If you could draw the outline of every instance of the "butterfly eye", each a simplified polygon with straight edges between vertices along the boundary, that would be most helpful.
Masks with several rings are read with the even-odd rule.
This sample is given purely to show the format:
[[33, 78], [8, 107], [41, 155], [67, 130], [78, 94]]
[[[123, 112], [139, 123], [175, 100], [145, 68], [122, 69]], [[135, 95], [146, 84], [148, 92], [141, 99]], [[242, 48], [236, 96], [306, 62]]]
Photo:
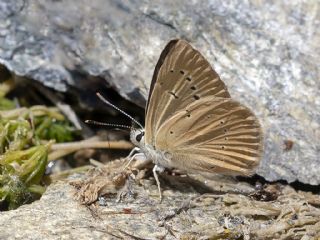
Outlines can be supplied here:
[[140, 133], [136, 136], [136, 141], [139, 142], [140, 142], [143, 136], [144, 136], [144, 132]]

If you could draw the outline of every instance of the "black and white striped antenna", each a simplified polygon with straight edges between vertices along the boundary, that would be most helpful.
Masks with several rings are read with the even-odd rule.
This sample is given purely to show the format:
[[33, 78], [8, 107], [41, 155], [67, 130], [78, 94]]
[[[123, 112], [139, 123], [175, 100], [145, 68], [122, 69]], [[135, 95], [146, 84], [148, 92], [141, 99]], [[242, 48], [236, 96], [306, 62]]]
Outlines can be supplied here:
[[[110, 106], [118, 111], [127, 117], [135, 123], [142, 129], [143, 129], [142, 123], [141, 125], [136, 119], [135, 119], [130, 115], [113, 104], [106, 99], [98, 92], [96, 94], [100, 99], [102, 101], [106, 104]], [[111, 126], [123, 128], [133, 129], [133, 127], [128, 126], [124, 125], [116, 124], [105, 123], [92, 120], [87, 120], [84, 122], [91, 124], [107, 126]]]

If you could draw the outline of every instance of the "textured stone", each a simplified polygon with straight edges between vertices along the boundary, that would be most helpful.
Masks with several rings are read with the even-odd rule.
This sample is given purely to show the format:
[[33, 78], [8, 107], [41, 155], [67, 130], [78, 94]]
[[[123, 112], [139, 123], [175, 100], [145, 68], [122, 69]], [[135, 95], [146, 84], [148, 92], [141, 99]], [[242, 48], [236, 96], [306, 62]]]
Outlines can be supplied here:
[[[65, 91], [71, 86], [87, 88], [88, 83], [78, 82], [77, 75], [82, 74], [102, 77], [124, 97], [133, 101], [140, 105], [144, 104], [154, 67], [161, 51], [169, 40], [177, 37], [187, 39], [204, 54], [226, 83], [233, 97], [255, 110], [264, 127], [265, 135], [265, 154], [257, 173], [269, 180], [285, 179], [289, 182], [297, 181], [315, 185], [320, 184], [320, 148], [319, 144], [320, 134], [320, 86], [319, 79], [320, 37], [319, 2], [296, 0], [283, 2], [250, 0], [251, 1], [181, 1], [107, 1], [97, 0], [88, 2], [84, 0], [72, 1], [47, 1], [0, 0], [0, 62], [18, 75], [26, 76], [41, 82], [45, 85], [60, 91]], [[292, 140], [294, 144], [291, 150], [285, 151], [283, 142], [287, 140]]]
[[[116, 197], [117, 191], [112, 190], [110, 178], [116, 173], [115, 168], [109, 168], [113, 163], [102, 169], [97, 170], [86, 176], [73, 176], [73, 181], [82, 181], [85, 192], [90, 192], [98, 191], [101, 196], [96, 196], [91, 205], [82, 205], [74, 199], [79, 192], [66, 181], [61, 181], [50, 185], [40, 200], [33, 203], [8, 212], [2, 212], [0, 220], [0, 239], [135, 239], [255, 239], [259, 240], [274, 239], [316, 239], [320, 236], [320, 197], [309, 193], [298, 193], [291, 188], [274, 185], [269, 185], [268, 189], [256, 191], [251, 197], [246, 196], [248, 192], [255, 190], [251, 186], [245, 183], [229, 179], [227, 185], [235, 192], [240, 190], [241, 194], [237, 193], [199, 194], [201, 183], [184, 177], [164, 175], [161, 176], [164, 199], [160, 204], [158, 190], [153, 180], [145, 178], [139, 181], [129, 181], [128, 188], [130, 193], [119, 202]], [[221, 183], [209, 180], [204, 186], [208, 189], [220, 189], [225, 184], [225, 180]], [[262, 197], [263, 201], [257, 200]], [[81, 188], [81, 183], [77, 188]], [[99, 190], [103, 187], [103, 191]]]

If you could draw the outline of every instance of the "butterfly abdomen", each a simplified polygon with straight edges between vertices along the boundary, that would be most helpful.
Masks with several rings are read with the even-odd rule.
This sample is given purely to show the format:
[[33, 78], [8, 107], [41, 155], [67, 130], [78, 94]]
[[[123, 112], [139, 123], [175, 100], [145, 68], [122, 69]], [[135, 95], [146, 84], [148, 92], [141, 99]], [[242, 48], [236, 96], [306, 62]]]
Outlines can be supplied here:
[[149, 145], [145, 145], [145, 146], [141, 148], [141, 150], [145, 155], [147, 159], [151, 160], [154, 164], [159, 166], [162, 167], [170, 169], [174, 167], [172, 161], [172, 155], [167, 151], [159, 149], [155, 149], [153, 146]]

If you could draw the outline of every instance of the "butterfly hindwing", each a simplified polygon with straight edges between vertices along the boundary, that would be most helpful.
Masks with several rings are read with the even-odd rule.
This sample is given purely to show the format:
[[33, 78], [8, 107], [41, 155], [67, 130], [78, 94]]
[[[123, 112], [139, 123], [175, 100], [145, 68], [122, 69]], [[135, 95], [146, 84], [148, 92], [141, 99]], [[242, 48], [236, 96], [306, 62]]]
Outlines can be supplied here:
[[156, 67], [150, 89], [149, 97], [146, 109], [145, 134], [145, 140], [146, 144], [154, 145], [155, 137], [156, 133], [163, 123], [166, 120], [175, 113], [184, 109], [189, 104], [206, 96], [212, 96], [224, 98], [229, 98], [230, 96], [225, 85], [221, 80], [216, 72], [212, 68], [206, 59], [201, 54], [185, 41], [181, 40], [171, 40], [163, 51]]
[[172, 158], [172, 167], [182, 168], [195, 171], [225, 173], [229, 174], [250, 175], [254, 167], [258, 164], [262, 150], [262, 134], [258, 120], [250, 110], [232, 99], [211, 97], [202, 98], [188, 105], [185, 109], [180, 111], [166, 120], [156, 132], [155, 147], [159, 150], [169, 153]]

